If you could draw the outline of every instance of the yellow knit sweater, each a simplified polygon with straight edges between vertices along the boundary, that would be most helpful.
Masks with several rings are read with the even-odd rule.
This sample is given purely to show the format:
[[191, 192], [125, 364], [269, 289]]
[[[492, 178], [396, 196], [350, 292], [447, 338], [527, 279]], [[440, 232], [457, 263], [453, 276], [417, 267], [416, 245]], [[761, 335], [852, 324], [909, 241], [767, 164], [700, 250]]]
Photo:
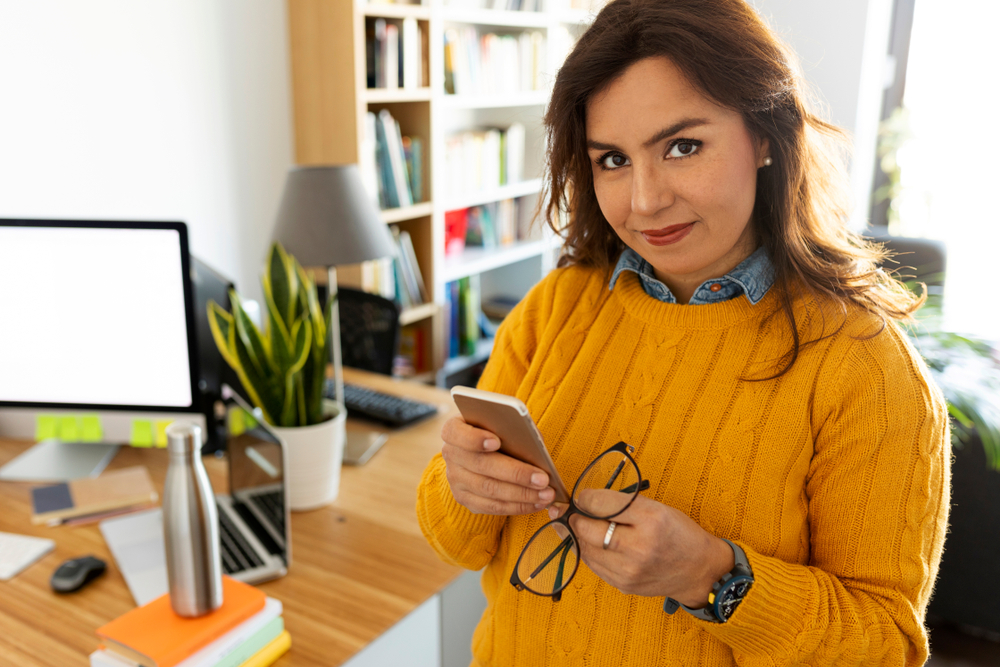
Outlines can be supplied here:
[[[652, 484], [644, 495], [684, 511], [707, 531], [738, 543], [746, 552], [755, 577], [752, 589], [727, 624], [710, 624], [680, 611], [670, 616], [662, 611], [663, 599], [621, 594], [582, 564], [560, 602], [516, 590], [508, 581], [521, 548], [548, 517], [544, 511], [517, 517], [474, 515], [453, 500], [440, 454], [429, 463], [418, 492], [417, 513], [426, 538], [444, 560], [472, 569], [485, 568], [481, 582], [489, 605], [472, 639], [475, 666], [603, 665], [922, 665], [929, 651], [922, 621], [939, 564], [947, 524], [950, 454], [946, 408], [923, 363], [894, 324], [871, 338], [879, 323], [870, 315], [854, 312], [840, 332], [804, 348], [791, 371], [777, 379], [751, 383], [740, 378], [767, 377], [790, 346], [788, 327], [778, 308], [776, 288], [754, 307], [743, 297], [716, 304], [689, 306], [663, 303], [646, 295], [634, 274], [626, 271], [610, 293], [603, 272], [571, 267], [555, 271], [538, 284], [504, 322], [479, 387], [516, 396], [526, 403], [566, 484], [571, 487], [591, 459], [620, 439], [634, 446], [640, 471]], [[795, 306], [804, 340], [839, 323], [829, 312], [825, 322], [815, 303], [803, 301]]]

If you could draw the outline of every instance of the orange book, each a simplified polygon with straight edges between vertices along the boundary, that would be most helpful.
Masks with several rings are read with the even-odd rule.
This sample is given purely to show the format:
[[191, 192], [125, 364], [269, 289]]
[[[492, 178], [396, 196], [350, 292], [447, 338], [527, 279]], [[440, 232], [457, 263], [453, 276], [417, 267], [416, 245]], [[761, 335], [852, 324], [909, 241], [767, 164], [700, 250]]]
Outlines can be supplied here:
[[102, 639], [102, 647], [145, 667], [171, 667], [261, 610], [264, 606], [266, 596], [261, 590], [223, 575], [223, 605], [211, 614], [192, 619], [181, 617], [172, 610], [168, 593], [128, 612], [98, 629], [96, 634]]

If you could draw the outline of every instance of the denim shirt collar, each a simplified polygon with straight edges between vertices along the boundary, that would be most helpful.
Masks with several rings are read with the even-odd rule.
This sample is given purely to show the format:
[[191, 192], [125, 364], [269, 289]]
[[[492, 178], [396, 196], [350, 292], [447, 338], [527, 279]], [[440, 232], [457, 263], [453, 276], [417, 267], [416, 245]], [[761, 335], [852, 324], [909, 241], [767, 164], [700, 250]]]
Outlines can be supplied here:
[[[760, 301], [774, 283], [774, 270], [768, 255], [762, 246], [731, 271], [721, 278], [707, 280], [696, 289], [688, 305], [699, 305], [723, 302], [737, 297], [743, 293], [753, 306]], [[626, 247], [619, 258], [609, 283], [609, 290], [613, 290], [621, 273], [626, 270], [633, 271], [639, 276], [643, 289], [650, 296], [666, 303], [677, 303], [676, 298], [665, 284], [656, 278], [652, 266], [631, 248]], [[715, 292], [711, 289], [713, 285], [719, 285]]]

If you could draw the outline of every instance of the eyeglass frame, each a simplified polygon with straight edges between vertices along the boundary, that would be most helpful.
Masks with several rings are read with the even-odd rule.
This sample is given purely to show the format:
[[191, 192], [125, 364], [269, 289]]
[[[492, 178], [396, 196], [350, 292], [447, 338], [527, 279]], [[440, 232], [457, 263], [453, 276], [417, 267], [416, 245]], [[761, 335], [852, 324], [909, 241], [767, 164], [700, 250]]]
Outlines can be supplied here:
[[[534, 532], [523, 548], [516, 562], [509, 582], [520, 592], [525, 590], [536, 595], [552, 598], [554, 602], [560, 601], [562, 592], [567, 588], [577, 572], [581, 558], [578, 552], [575, 567], [563, 586], [553, 593], [541, 593], [530, 588], [520, 579], [518, 572], [520, 563], [528, 548], [538, 535], [554, 524], [563, 524], [566, 528], [569, 534], [536, 569], [535, 574], [539, 573], [563, 549], [567, 555], [569, 546], [566, 542], [571, 538], [579, 550], [579, 540], [568, 521], [570, 516], [576, 513], [595, 520], [608, 520], [620, 515], [627, 510], [639, 495], [650, 487], [650, 481], [643, 479], [638, 465], [632, 455], [636, 448], [622, 441], [620, 441], [594, 458], [583, 471], [575, 483], [569, 498], [570, 502], [566, 512], [561, 516], [546, 523]], [[574, 500], [580, 482], [586, 478], [589, 471], [600, 459], [613, 452], [620, 452], [632, 463], [638, 476], [637, 489], [623, 509], [612, 514], [604, 516], [593, 515], [577, 507]], [[621, 471], [620, 466], [605, 488], [609, 488]]]

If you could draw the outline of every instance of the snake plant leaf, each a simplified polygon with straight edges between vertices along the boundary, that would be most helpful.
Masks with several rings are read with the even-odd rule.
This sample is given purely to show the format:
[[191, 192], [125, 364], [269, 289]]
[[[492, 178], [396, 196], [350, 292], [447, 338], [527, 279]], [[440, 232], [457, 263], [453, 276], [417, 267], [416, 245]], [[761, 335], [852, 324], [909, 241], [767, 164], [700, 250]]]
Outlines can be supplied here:
[[230, 334], [233, 329], [233, 318], [215, 300], [210, 300], [207, 307], [207, 314], [210, 328], [213, 338], [220, 353], [228, 365], [235, 368], [238, 362], [235, 352], [229, 343]]
[[284, 368], [290, 365], [292, 361], [292, 353], [293, 341], [290, 333], [277, 306], [268, 291], [265, 284], [264, 295], [268, 313], [268, 332], [271, 345], [271, 356], [277, 368]]
[[240, 299], [235, 290], [231, 290], [230, 295], [237, 338], [245, 347], [248, 353], [247, 360], [252, 366], [254, 371], [259, 375], [266, 375], [269, 371], [273, 373], [278, 371], [270, 358], [270, 353], [268, 341], [262, 337], [256, 326], [245, 312]]
[[301, 376], [301, 371], [309, 356], [312, 339], [311, 324], [303, 318], [296, 322], [292, 329], [295, 340], [293, 351], [293, 363], [285, 369], [284, 379], [284, 399], [281, 413], [282, 425], [293, 425], [307, 421], [297, 422], [296, 418], [299, 413], [300, 402], [304, 402], [304, 397], [298, 397], [300, 385], [296, 380]]
[[313, 322], [314, 332], [318, 339], [325, 341], [327, 337], [327, 331], [324, 323], [322, 319], [322, 311], [320, 307], [317, 291], [315, 287], [302, 267], [296, 261], [296, 266], [300, 282], [304, 285], [308, 285], [312, 288], [303, 289], [301, 293], [305, 296], [305, 308]]
[[253, 403], [261, 409], [265, 420], [271, 424], [277, 424], [273, 416], [280, 415], [281, 402], [279, 396], [279, 390], [275, 385], [275, 376], [271, 374], [262, 374], [255, 370], [250, 360], [249, 352], [242, 340], [237, 334], [236, 327], [231, 327], [228, 342], [236, 357], [237, 362], [233, 367]]
[[295, 260], [286, 253], [280, 244], [274, 243], [271, 247], [268, 258], [267, 269], [263, 280], [266, 293], [269, 293], [284, 323], [286, 330], [290, 330], [295, 318], [296, 303], [300, 286], [298, 276], [295, 270]]

